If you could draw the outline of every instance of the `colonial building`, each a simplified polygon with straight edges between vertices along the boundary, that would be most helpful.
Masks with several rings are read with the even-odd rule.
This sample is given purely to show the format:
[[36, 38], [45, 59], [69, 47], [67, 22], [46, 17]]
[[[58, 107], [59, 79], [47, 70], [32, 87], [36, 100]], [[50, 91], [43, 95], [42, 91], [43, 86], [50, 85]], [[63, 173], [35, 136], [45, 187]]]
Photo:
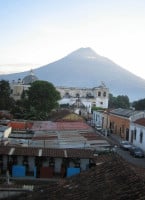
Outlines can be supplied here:
[[93, 114], [92, 122], [95, 128], [99, 130], [100, 129], [102, 129], [106, 131], [109, 129], [109, 125], [110, 123], [109, 118], [109, 114], [108, 110], [101, 110], [95, 111], [94, 109]]
[[[102, 82], [100, 86], [91, 88], [87, 88], [67, 87], [57, 87], [56, 85], [56, 90], [59, 91], [61, 96], [61, 100], [59, 102], [60, 105], [64, 104], [73, 105], [74, 105], [79, 108], [82, 107], [86, 108], [87, 113], [91, 113], [91, 108], [94, 106], [104, 108], [108, 108], [109, 90], [105, 85], [103, 82]], [[29, 89], [31, 83], [39, 79], [34, 75], [34, 74], [32, 70], [30, 72], [23, 80], [19, 79], [17, 80], [19, 81], [14, 81], [10, 84], [12, 92], [12, 96], [15, 100], [19, 100], [20, 99], [23, 92]]]
[[34, 147], [36, 148], [27, 147], [5, 146], [1, 146], [0, 149], [0, 171], [3, 173], [9, 170], [11, 176], [14, 177], [21, 177], [32, 176], [40, 178], [51, 178], [55, 175], [57, 174], [61, 176], [62, 177], [66, 176], [70, 176], [74, 174], [79, 173], [88, 169], [94, 156], [93, 151], [85, 149], [56, 149], [42, 148]]
[[66, 87], [56, 87], [56, 89], [60, 92], [61, 96], [62, 99], [58, 102], [61, 104], [67, 104], [71, 105], [76, 104], [77, 107], [81, 107], [82, 106], [86, 107], [87, 111], [90, 112], [91, 112], [91, 108], [94, 106], [102, 108], [108, 108], [109, 90], [105, 85], [103, 82], [102, 83], [100, 86], [92, 88], [84, 88]]
[[138, 147], [139, 147], [145, 151], [145, 118], [139, 118], [141, 119], [136, 120], [133, 122], [131, 122], [130, 127], [130, 139], [131, 143]]
[[109, 127], [112, 133], [119, 135], [120, 137], [124, 139], [129, 140], [130, 123], [134, 121], [143, 117], [144, 117], [144, 111], [134, 111], [134, 110], [118, 108], [119, 109], [115, 109], [111, 111], [110, 111], [109, 115], [109, 119], [110, 123]]
[[11, 91], [12, 91], [11, 96], [16, 100], [20, 100], [21, 98], [22, 93], [27, 90], [29, 89], [31, 83], [35, 82], [34, 81], [38, 80], [38, 79], [34, 74], [32, 70], [31, 70], [29, 75], [28, 73], [28, 75], [23, 78], [25, 79], [20, 80], [22, 79], [18, 79], [18, 81], [13, 80], [11, 84], [10, 83]]

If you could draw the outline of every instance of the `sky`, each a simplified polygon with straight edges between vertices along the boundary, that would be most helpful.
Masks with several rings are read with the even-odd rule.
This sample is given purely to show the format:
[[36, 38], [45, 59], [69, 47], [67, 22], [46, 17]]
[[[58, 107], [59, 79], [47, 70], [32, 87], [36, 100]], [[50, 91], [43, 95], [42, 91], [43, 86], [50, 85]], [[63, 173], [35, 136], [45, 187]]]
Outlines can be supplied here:
[[70, 53], [82, 47], [90, 47], [99, 55], [107, 57], [122, 67], [135, 74], [145, 79], [145, 0], [0, 0], [0, 74], [12, 73], [24, 71], [32, 69], [51, 63], [64, 57]]

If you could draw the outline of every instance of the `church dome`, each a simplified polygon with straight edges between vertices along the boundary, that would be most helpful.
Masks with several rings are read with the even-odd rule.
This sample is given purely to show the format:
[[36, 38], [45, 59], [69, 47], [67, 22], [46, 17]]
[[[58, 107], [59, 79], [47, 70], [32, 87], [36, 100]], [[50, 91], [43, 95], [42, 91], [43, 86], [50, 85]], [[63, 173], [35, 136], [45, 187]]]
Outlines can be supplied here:
[[23, 80], [23, 84], [26, 85], [28, 85], [38, 80], [38, 79], [34, 74], [32, 70], [31, 70], [29, 75], [25, 76]]

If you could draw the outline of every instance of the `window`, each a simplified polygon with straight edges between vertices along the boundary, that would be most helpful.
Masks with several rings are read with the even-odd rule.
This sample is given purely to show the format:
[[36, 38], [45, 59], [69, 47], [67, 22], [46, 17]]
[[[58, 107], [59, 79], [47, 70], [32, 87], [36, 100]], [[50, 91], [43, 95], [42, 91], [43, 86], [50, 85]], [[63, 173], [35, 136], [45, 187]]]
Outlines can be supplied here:
[[142, 143], [143, 139], [143, 132], [141, 130], [140, 135], [140, 143]]
[[105, 93], [104, 91], [103, 96], [106, 97], [106, 92]]
[[98, 95], [99, 96], [101, 96], [101, 92], [99, 90]]
[[126, 126], [122, 125], [122, 133], [126, 132], [125, 131], [125, 127]]
[[136, 140], [136, 127], [134, 130], [133, 139]]
[[95, 119], [97, 122], [97, 116], [96, 114]]

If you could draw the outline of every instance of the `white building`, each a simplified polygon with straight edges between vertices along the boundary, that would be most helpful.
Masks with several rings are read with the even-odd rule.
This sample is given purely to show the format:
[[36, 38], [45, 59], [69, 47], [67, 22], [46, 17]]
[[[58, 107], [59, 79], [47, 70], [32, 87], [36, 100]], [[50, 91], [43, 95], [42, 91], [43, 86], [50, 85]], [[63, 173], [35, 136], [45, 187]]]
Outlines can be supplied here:
[[59, 102], [60, 105], [63, 104], [73, 105], [74, 104], [78, 105], [78, 107], [82, 105], [84, 106], [89, 113], [91, 113], [91, 108], [94, 106], [102, 108], [108, 108], [109, 94], [109, 90], [105, 85], [103, 82], [100, 86], [92, 88], [85, 88], [67, 87], [56, 87], [56, 89], [60, 92], [61, 98], [61, 99]]
[[0, 141], [2, 142], [7, 140], [12, 130], [12, 128], [7, 126], [0, 126]]
[[99, 127], [104, 128], [102, 127], [103, 125], [103, 111], [93, 111], [93, 124], [95, 127]]
[[[94, 106], [102, 108], [108, 108], [109, 90], [105, 85], [103, 82], [102, 82], [100, 86], [91, 88], [87, 88], [67, 87], [57, 87], [56, 85], [56, 90], [60, 93], [61, 99], [59, 102], [60, 105], [64, 104], [68, 104], [70, 106], [74, 104], [79, 107], [82, 106], [84, 106], [85, 107], [87, 112], [90, 113], [91, 113], [91, 108]], [[29, 74], [22, 79], [18, 79], [18, 81], [14, 81], [10, 84], [12, 92], [11, 96], [16, 100], [17, 100], [21, 99], [21, 95], [22, 95], [24, 91], [28, 90], [32, 82], [39, 80], [38, 79], [34, 74], [32, 70], [31, 70]]]
[[138, 147], [139, 147], [145, 151], [145, 118], [141, 118], [135, 121], [130, 123], [130, 128], [129, 141], [134, 145]]

